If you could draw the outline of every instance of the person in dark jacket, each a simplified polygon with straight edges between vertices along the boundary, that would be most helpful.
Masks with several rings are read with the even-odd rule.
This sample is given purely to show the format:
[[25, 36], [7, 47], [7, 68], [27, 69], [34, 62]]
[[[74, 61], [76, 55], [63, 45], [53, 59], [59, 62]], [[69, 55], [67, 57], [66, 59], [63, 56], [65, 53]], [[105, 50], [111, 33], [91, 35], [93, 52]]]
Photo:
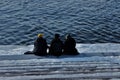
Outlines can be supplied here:
[[34, 47], [33, 51], [29, 51], [23, 54], [34, 54], [40, 56], [46, 56], [47, 54], [47, 48], [48, 48], [46, 40], [43, 38], [43, 34], [38, 34], [38, 37], [34, 43]]
[[55, 56], [60, 57], [58, 56], [62, 55], [63, 43], [60, 39], [59, 37], [60, 35], [59, 34], [55, 34], [55, 36], [53, 40], [51, 42], [49, 50], [49, 54]]
[[76, 48], [76, 40], [75, 42], [74, 38], [71, 37], [69, 33], [66, 37], [66, 39], [64, 43], [64, 45], [63, 54], [70, 55], [78, 55], [79, 54]]

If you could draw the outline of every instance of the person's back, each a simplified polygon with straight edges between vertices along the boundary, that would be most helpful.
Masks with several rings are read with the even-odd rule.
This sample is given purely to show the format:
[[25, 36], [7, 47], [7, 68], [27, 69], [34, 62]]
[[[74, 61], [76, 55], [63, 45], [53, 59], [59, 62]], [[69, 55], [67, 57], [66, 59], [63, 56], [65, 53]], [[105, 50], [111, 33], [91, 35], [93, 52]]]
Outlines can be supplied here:
[[65, 40], [63, 53], [69, 55], [75, 55], [79, 54], [76, 48], [75, 49], [76, 45], [76, 41], [73, 39], [75, 38], [73, 38], [69, 35], [68, 35], [66, 40]]
[[45, 39], [41, 37], [38, 37], [36, 41], [34, 43], [34, 48], [33, 53], [36, 55], [42, 56], [47, 55], [47, 43]]
[[33, 51], [28, 51], [23, 54], [34, 54], [40, 56], [46, 56], [47, 54], [47, 48], [48, 48], [46, 40], [43, 38], [43, 34], [38, 34], [38, 37], [34, 43], [34, 47]]
[[58, 56], [62, 55], [62, 51], [63, 43], [59, 38], [59, 34], [55, 34], [55, 37], [52, 41], [50, 45], [49, 54], [51, 55]]

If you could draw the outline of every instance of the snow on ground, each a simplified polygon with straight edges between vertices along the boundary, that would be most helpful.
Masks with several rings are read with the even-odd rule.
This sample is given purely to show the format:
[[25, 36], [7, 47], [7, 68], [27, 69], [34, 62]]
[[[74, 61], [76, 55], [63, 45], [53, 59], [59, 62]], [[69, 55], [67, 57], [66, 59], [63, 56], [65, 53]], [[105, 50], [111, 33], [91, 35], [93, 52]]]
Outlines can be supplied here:
[[81, 55], [73, 56], [62, 55], [61, 57], [57, 58], [53, 56], [39, 57], [40, 56], [30, 55], [25, 55], [23, 54], [25, 51], [32, 50], [33, 46], [34, 45], [26, 46], [21, 46], [9, 45], [5, 46], [1, 45], [0, 48], [0, 71], [0, 80], [52, 80], [76, 80], [119, 80], [120, 78], [120, 55], [119, 57], [120, 51], [120, 44], [107, 43], [105, 44], [77, 44], [77, 48]]

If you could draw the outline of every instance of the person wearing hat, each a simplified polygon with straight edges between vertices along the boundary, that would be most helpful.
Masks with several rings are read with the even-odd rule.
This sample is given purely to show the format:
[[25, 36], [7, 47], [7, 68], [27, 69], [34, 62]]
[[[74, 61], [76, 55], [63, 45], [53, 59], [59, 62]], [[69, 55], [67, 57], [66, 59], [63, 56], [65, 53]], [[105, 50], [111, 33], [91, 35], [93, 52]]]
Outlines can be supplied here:
[[40, 56], [46, 56], [47, 54], [47, 48], [48, 48], [46, 40], [43, 38], [43, 34], [38, 34], [38, 36], [35, 42], [34, 43], [34, 48], [32, 52], [29, 51], [23, 54], [34, 54]]
[[68, 55], [78, 55], [79, 54], [76, 48], [76, 42], [74, 38], [73, 39], [69, 33], [66, 37], [66, 39], [64, 43], [63, 54]]
[[59, 37], [61, 36], [59, 34], [55, 34], [55, 36], [53, 40], [51, 42], [49, 50], [49, 54], [55, 56], [60, 57], [58, 56], [62, 55], [63, 43], [60, 39]]
[[45, 39], [43, 38], [43, 34], [38, 34], [38, 37], [34, 43], [34, 47], [33, 52], [34, 54], [39, 56], [43, 56], [47, 55], [47, 43]]

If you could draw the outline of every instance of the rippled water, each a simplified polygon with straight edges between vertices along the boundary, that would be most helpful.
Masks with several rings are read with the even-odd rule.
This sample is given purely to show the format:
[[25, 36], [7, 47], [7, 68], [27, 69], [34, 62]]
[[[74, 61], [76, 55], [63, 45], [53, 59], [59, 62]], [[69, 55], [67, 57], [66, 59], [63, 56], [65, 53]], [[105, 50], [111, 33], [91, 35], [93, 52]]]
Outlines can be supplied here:
[[61, 37], [63, 41], [64, 39], [65, 34], [70, 33], [71, 33], [78, 43], [85, 43], [114, 42], [120, 42], [120, 0], [45, 0], [0, 0], [0, 43], [1, 45], [8, 44], [33, 44], [34, 41], [38, 33], [44, 33], [44, 36], [47, 40], [49, 44], [51, 40], [53, 37], [54, 33], [58, 33], [61, 34]]

